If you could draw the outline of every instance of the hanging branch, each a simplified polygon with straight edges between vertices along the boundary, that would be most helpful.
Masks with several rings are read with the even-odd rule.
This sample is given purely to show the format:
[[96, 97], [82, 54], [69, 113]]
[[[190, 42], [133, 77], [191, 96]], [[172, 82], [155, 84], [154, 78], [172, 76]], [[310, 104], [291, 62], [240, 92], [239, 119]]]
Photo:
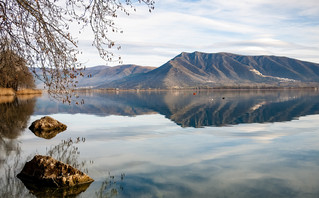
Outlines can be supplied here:
[[[85, 27], [89, 27], [93, 33], [92, 45], [95, 46], [100, 56], [106, 61], [113, 61], [114, 54], [108, 49], [116, 46], [115, 43], [109, 36], [109, 32], [120, 32], [114, 21], [118, 12], [123, 12], [129, 16], [129, 9], [134, 9], [132, 0], [119, 1], [121, 0], [17, 0], [0, 0], [0, 53], [6, 51], [12, 51], [19, 57], [23, 58], [28, 66], [33, 72], [38, 79], [42, 81], [50, 94], [55, 97], [60, 98], [65, 102], [70, 102], [73, 90], [76, 86], [78, 76], [83, 75], [81, 71], [84, 66], [78, 61], [77, 57], [80, 53], [80, 49], [78, 49], [78, 40], [73, 37], [70, 31], [70, 24], [77, 24], [81, 26], [80, 30]], [[144, 3], [148, 6], [150, 11], [154, 9], [154, 0], [139, 0], [138, 3]]]

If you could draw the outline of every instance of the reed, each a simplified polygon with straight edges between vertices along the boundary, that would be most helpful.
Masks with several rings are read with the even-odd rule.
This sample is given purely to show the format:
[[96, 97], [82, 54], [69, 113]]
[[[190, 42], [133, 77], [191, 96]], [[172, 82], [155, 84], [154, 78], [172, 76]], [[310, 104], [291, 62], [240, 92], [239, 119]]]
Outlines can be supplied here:
[[34, 89], [23, 89], [19, 90], [15, 93], [18, 95], [37, 95], [42, 94], [42, 90]]
[[0, 88], [0, 96], [11, 96], [15, 95], [15, 91], [11, 88]]

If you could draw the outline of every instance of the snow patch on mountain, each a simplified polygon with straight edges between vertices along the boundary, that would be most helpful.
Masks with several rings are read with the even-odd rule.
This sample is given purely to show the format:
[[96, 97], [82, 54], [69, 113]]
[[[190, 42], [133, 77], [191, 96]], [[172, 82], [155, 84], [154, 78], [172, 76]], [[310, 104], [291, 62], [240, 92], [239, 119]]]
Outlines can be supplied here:
[[262, 77], [266, 77], [276, 79], [280, 81], [281, 82], [296, 82], [296, 80], [287, 78], [276, 77], [272, 76], [264, 75], [259, 71], [255, 69], [250, 69], [250, 71]]

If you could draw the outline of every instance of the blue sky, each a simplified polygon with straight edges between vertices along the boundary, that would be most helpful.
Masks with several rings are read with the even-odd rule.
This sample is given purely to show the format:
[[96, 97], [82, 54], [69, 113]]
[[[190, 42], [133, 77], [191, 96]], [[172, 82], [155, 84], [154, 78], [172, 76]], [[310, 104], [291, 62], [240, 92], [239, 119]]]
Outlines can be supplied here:
[[[146, 5], [135, 4], [137, 11], [132, 11], [129, 17], [121, 13], [114, 23], [124, 32], [110, 35], [111, 39], [121, 46], [121, 50], [114, 50], [117, 56], [121, 56], [124, 64], [136, 64], [146, 66], [160, 66], [180, 53], [198, 51], [211, 53], [222, 52], [227, 52], [245, 55], [269, 55], [286, 56], [303, 60], [319, 63], [319, 0], [313, 0], [208, 0], [157, 0], [155, 4], [155, 10], [149, 13]], [[88, 66], [92, 66], [105, 64], [94, 48], [89, 47], [91, 43], [86, 35], [81, 35], [80, 40], [80, 47], [85, 52], [80, 59]], [[119, 63], [115, 62], [108, 65], [116, 65]]]

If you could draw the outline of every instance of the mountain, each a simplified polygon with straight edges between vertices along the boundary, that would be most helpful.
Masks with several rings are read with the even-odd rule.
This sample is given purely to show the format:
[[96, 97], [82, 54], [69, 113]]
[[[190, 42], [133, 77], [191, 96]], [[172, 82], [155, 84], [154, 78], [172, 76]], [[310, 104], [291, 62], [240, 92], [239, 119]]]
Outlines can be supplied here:
[[115, 80], [117, 80], [123, 78], [127, 76], [133, 76], [140, 73], [145, 73], [154, 69], [156, 68], [154, 67], [148, 67], [133, 65], [119, 65], [121, 66], [116, 66], [112, 67], [108, 66], [98, 66], [87, 68], [83, 71], [84, 77], [82, 78], [78, 78], [78, 87], [94, 87], [98, 86], [102, 84], [109, 83]]
[[[115, 80], [117, 80], [131, 75], [133, 76], [140, 73], [145, 73], [152, 70], [156, 68], [157, 67], [141, 66], [130, 64], [128, 65], [121, 65], [112, 67], [103, 65], [92, 67], [87, 68], [83, 70], [82, 71], [84, 77], [78, 76], [77, 80], [78, 82], [77, 87], [80, 88], [94, 88], [102, 84], [109, 83]], [[44, 85], [43, 82], [36, 78], [35, 81], [36, 87], [39, 89], [43, 89]], [[36, 72], [42, 79], [42, 73], [41, 69], [37, 68], [36, 67]]]
[[245, 56], [228, 53], [205, 53], [199, 52], [187, 53], [183, 52], [162, 66], [152, 70], [134, 75], [128, 75], [122, 78], [101, 84], [98, 88], [164, 88], [181, 88], [204, 87], [235, 86], [294, 86], [319, 84], [319, 64], [307, 62], [285, 57], [271, 56]]

